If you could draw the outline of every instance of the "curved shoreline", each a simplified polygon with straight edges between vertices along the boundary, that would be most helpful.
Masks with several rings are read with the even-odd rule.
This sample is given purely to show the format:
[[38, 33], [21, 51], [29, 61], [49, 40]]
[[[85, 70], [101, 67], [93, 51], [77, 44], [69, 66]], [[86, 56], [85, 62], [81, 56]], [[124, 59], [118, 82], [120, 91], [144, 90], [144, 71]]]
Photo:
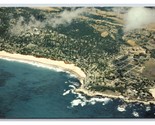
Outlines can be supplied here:
[[63, 61], [59, 61], [43, 58], [38, 58], [30, 55], [26, 55], [18, 54], [14, 53], [14, 54], [3, 51], [0, 51], [0, 59], [2, 59], [14, 61], [25, 63], [27, 63], [33, 65], [42, 67], [51, 69], [55, 69], [54, 68], [62, 70], [62, 71], [69, 72], [69, 73], [75, 75], [80, 81], [82, 85], [84, 79], [86, 76], [84, 72], [78, 67], [73, 64], [67, 64]]
[[[75, 75], [78, 79], [79, 81], [80, 79], [81, 86], [74, 91], [78, 93], [83, 93], [88, 96], [94, 97], [95, 96], [99, 96], [113, 98], [118, 98], [123, 100], [127, 102], [137, 102], [142, 103], [148, 105], [151, 103], [155, 104], [155, 100], [153, 101], [142, 101], [134, 99], [133, 100], [125, 98], [124, 96], [118, 95], [112, 95], [100, 92], [95, 91], [91, 91], [84, 88], [83, 85], [84, 84], [83, 81], [85, 79], [86, 75], [79, 67], [75, 66], [75, 64], [67, 64], [63, 61], [58, 61], [44, 58], [40, 58], [29, 55], [15, 54], [17, 53], [12, 54], [4, 51], [0, 51], [0, 59], [2, 59], [14, 61], [25, 63], [27, 63], [33, 65], [50, 69], [55, 69], [53, 68], [59, 69], [63, 71], [68, 72], [71, 74]], [[154, 88], [154, 92], [155, 94], [155, 90]]]

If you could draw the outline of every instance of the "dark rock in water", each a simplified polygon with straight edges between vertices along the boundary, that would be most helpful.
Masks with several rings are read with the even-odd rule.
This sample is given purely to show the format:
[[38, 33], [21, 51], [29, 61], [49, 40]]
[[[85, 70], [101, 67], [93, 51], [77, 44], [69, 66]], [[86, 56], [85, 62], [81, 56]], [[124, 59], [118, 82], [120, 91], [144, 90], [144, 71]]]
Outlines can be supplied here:
[[12, 74], [12, 73], [0, 70], [0, 87], [5, 86], [7, 80], [15, 76]]
[[0, 77], [11, 78], [9, 77], [13, 77], [15, 76], [11, 73], [6, 71], [1, 70], [0, 73]]

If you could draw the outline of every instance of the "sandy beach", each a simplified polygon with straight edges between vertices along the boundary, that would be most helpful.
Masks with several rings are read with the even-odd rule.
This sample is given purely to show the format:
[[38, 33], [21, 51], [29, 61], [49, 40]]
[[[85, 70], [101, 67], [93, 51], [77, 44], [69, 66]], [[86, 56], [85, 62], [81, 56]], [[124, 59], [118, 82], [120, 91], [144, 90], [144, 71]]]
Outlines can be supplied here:
[[59, 61], [43, 58], [39, 58], [29, 55], [23, 55], [14, 53], [14, 54], [9, 53], [4, 51], [0, 51], [0, 57], [1, 59], [5, 59], [13, 61], [24, 62], [22, 63], [27, 63], [38, 66], [49, 68], [57, 68], [61, 70], [69, 72], [69, 73], [74, 75], [79, 79], [82, 84], [83, 82], [83, 81], [86, 76], [84, 72], [78, 67], [73, 64], [67, 64], [63, 61]]

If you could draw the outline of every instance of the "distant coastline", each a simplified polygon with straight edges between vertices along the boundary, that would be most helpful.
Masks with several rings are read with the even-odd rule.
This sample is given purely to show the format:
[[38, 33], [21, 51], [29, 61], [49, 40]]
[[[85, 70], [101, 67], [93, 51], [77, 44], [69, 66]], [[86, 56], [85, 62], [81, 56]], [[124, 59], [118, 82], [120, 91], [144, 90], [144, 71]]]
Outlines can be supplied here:
[[[52, 69], [55, 68], [68, 72], [71, 74], [75, 75], [77, 77], [81, 84], [81, 86], [74, 91], [78, 93], [83, 93], [89, 96], [100, 96], [112, 98], [118, 98], [123, 100], [127, 102], [137, 102], [142, 103], [147, 105], [151, 103], [155, 104], [155, 100], [149, 101], [142, 101], [134, 99], [129, 99], [120, 95], [114, 95], [101, 92], [93, 91], [88, 90], [84, 88], [84, 84], [83, 82], [86, 77], [86, 74], [78, 67], [73, 64], [67, 64], [63, 61], [58, 61], [44, 58], [40, 58], [29, 55], [15, 54], [17, 53], [12, 54], [4, 51], [0, 51], [0, 59], [4, 59], [14, 61], [26, 63], [38, 66]], [[154, 96], [155, 99], [155, 89], [151, 89], [150, 91]]]

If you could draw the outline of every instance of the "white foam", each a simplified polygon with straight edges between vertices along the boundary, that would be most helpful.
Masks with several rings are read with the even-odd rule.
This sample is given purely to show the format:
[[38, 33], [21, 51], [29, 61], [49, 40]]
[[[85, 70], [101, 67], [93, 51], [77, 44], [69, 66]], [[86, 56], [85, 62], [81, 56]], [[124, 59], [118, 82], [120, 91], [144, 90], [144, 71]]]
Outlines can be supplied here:
[[139, 113], [135, 111], [134, 110], [132, 114], [134, 115], [132, 116], [139, 117]]
[[73, 85], [69, 85], [70, 88], [76, 89], [77, 88]]
[[68, 90], [64, 92], [63, 95], [64, 96], [70, 93], [70, 90]]
[[90, 104], [95, 105], [97, 103], [95, 101], [91, 101]]
[[103, 106], [107, 104], [106, 103], [102, 103]]
[[81, 102], [81, 100], [80, 99], [76, 99], [71, 102], [72, 108], [74, 106], [78, 106]]
[[84, 97], [81, 93], [77, 93], [72, 89], [71, 91], [72, 93], [77, 95], [76, 99], [74, 99], [71, 103], [71, 107], [72, 107], [80, 105], [82, 106], [86, 105], [87, 102], [86, 97]]
[[[95, 98], [87, 99], [83, 96], [79, 94], [79, 96], [77, 96], [77, 98], [75, 100], [80, 100], [80, 103], [75, 103], [77, 104], [76, 107], [77, 105], [81, 104], [79, 105], [83, 106], [87, 104], [95, 105], [97, 102], [103, 102], [103, 104], [101, 105], [103, 105], [107, 104], [110, 100], [111, 99], [107, 99], [101, 98], [103, 99], [97, 98]], [[74, 104], [73, 105], [74, 99], [71, 103], [72, 107], [76, 106], [75, 105]]]
[[126, 106], [122, 105], [119, 105], [117, 108], [118, 111], [122, 112], [126, 111]]
[[87, 100], [85, 96], [84, 97], [81, 93], [77, 93], [77, 98], [79, 98], [85, 101]]
[[103, 102], [107, 102], [111, 100], [111, 99], [106, 97], [104, 98], [100, 98], [94, 97], [90, 99], [90, 101]]
[[79, 83], [77, 82], [71, 81], [69, 80], [68, 82], [75, 86], [79, 86]]
[[[77, 76], [73, 74], [70, 74], [69, 77], [77, 78]], [[69, 73], [69, 72], [68, 71], [68, 73]]]
[[82, 107], [86, 105], [86, 102], [82, 102], [81, 105]]
[[84, 106], [88, 104], [94, 105], [98, 102], [103, 102], [102, 106], [103, 105], [104, 105], [108, 103], [111, 99], [106, 97], [105, 98], [101, 97], [103, 98], [99, 97], [93, 97], [89, 99], [88, 99], [83, 95], [80, 93], [75, 93], [75, 91], [73, 90], [71, 90], [72, 93], [77, 95], [76, 99], [74, 99], [71, 103], [71, 107], [78, 106], [79, 105]]
[[95, 104], [97, 103], [95, 102], [103, 102], [102, 105], [104, 105], [108, 103], [111, 99], [107, 98], [108, 97], [102, 98], [92, 97], [94, 98], [92, 98], [89, 100], [88, 101], [89, 103], [94, 105]]
[[150, 111], [151, 109], [150, 105], [149, 107], [148, 105], [146, 108], [146, 111]]
[[84, 102], [80, 99], [76, 99], [71, 102], [71, 107], [72, 107], [76, 106], [81, 105], [82, 107], [86, 105], [86, 102]]

